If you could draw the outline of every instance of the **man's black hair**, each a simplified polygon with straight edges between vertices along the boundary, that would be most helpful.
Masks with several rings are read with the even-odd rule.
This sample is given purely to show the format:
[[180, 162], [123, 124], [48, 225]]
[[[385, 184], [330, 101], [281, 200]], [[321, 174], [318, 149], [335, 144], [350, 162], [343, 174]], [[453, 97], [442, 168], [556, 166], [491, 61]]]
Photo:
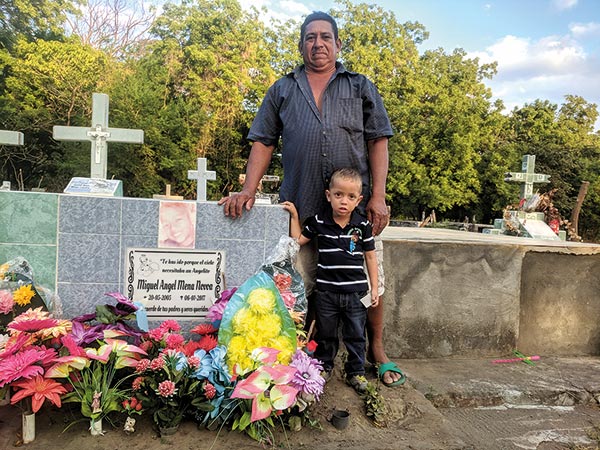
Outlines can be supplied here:
[[335, 40], [339, 39], [338, 33], [338, 29], [337, 24], [334, 18], [328, 14], [324, 12], [320, 11], [315, 11], [308, 15], [301, 26], [300, 44], [302, 44], [304, 40], [306, 29], [309, 23], [317, 20], [321, 20], [329, 22], [332, 26]]

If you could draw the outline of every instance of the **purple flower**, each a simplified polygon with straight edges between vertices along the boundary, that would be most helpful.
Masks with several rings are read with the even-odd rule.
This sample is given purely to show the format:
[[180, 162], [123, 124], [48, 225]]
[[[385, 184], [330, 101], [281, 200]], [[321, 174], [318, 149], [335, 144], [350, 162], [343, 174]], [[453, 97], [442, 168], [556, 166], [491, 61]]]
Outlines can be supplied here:
[[325, 380], [321, 375], [323, 369], [321, 363], [317, 360], [308, 356], [303, 350], [297, 350], [293, 356], [290, 366], [296, 368], [296, 372], [290, 384], [302, 393], [314, 396], [317, 401], [324, 390]]

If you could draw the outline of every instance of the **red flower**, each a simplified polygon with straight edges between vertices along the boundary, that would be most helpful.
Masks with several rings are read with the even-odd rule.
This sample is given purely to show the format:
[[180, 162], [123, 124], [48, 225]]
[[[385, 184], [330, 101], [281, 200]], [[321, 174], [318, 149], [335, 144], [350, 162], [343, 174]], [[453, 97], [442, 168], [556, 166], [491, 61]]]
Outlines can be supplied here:
[[288, 289], [291, 285], [292, 279], [290, 275], [286, 274], [279, 273], [274, 276], [274, 281], [278, 289], [281, 291]]
[[306, 348], [309, 353], [313, 353], [316, 349], [317, 348], [317, 344], [313, 339], [306, 344]]
[[192, 356], [197, 349], [201, 348], [200, 343], [201, 342], [190, 340], [184, 345], [182, 350], [185, 355], [189, 357], [188, 358]]
[[212, 324], [208, 323], [202, 323], [191, 329], [190, 332], [193, 333], [201, 335], [211, 334], [216, 332], [217, 330]]
[[39, 375], [35, 375], [32, 379], [18, 381], [12, 384], [13, 387], [21, 389], [12, 395], [11, 404], [14, 404], [23, 399], [30, 396], [32, 397], [32, 410], [35, 414], [39, 410], [46, 399], [50, 400], [55, 405], [60, 408], [61, 404], [61, 400], [60, 395], [65, 394], [66, 390], [64, 386], [57, 382], [51, 379], [46, 379]]
[[198, 347], [205, 350], [207, 353], [218, 345], [218, 339], [211, 335], [204, 335], [198, 342]]

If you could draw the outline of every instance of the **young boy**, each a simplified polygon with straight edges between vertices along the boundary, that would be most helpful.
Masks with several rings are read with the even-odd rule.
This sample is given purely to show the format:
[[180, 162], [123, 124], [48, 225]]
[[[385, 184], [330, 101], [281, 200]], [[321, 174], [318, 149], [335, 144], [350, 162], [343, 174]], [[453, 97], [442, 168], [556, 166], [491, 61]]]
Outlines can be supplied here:
[[[362, 199], [362, 181], [358, 172], [353, 169], [345, 168], [334, 171], [331, 177], [328, 188], [325, 192], [327, 200], [331, 207], [324, 212], [307, 219], [302, 230], [296, 208], [291, 202], [281, 203], [291, 216], [291, 236], [298, 239], [298, 244], [303, 245], [316, 237], [318, 250], [318, 261], [316, 285], [316, 306], [317, 346], [315, 357], [323, 362], [326, 380], [330, 377], [339, 345], [338, 334], [338, 324], [342, 322], [342, 337], [349, 356], [345, 364], [346, 380], [358, 393], [364, 393], [367, 387], [367, 381], [364, 375], [365, 353], [366, 347], [365, 326], [368, 310], [360, 300], [368, 294], [369, 286], [364, 269], [365, 260], [371, 286], [378, 286], [378, 270], [371, 224], [354, 210]], [[379, 302], [377, 288], [370, 291], [371, 306], [376, 307]]]

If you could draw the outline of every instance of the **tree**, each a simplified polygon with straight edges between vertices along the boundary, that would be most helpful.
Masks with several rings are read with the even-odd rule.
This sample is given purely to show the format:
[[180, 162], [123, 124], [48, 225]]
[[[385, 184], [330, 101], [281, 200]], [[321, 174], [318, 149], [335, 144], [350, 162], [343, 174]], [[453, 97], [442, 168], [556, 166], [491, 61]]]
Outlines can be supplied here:
[[91, 114], [91, 93], [98, 88], [102, 89], [102, 82], [109, 70], [107, 60], [102, 53], [75, 42], [43, 41], [27, 42], [21, 39], [14, 47], [14, 56], [5, 55], [1, 62], [8, 75], [5, 80], [5, 88], [0, 97], [1, 125], [6, 129], [21, 129], [27, 136], [26, 151], [17, 147], [5, 147], [3, 156], [6, 162], [3, 167], [5, 179], [14, 179], [20, 170], [27, 185], [37, 185], [43, 177], [47, 187], [51, 190], [62, 190], [71, 176], [86, 167], [84, 174], [89, 170], [89, 152], [79, 152], [79, 144], [56, 144], [51, 138], [53, 124], [88, 125]]
[[143, 45], [148, 38], [147, 34], [155, 19], [156, 15], [154, 7], [147, 8], [142, 0], [82, 0], [82, 4], [77, 13], [68, 15], [66, 19], [67, 28], [71, 34], [79, 36], [83, 44], [101, 50], [110, 57], [122, 59], [126, 57], [139, 56], [136, 49]]
[[3, 0], [0, 4], [0, 48], [11, 49], [20, 37], [30, 41], [37, 39], [53, 39], [64, 35], [62, 25], [68, 13], [75, 11], [77, 0]]

